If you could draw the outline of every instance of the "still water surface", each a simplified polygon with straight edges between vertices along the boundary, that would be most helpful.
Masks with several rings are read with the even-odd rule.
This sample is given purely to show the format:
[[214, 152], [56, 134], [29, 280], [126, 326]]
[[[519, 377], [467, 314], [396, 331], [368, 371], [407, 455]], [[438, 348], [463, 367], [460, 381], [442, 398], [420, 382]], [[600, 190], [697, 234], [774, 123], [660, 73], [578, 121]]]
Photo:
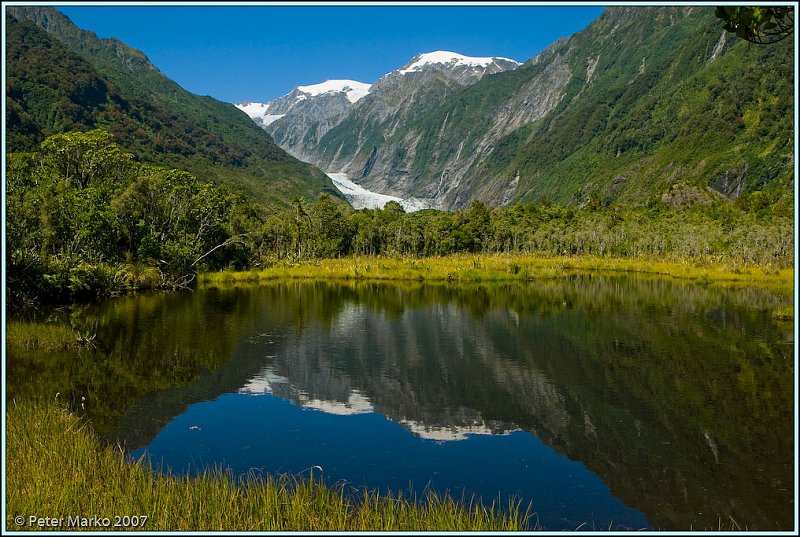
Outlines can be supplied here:
[[[176, 473], [223, 465], [239, 475], [249, 471], [314, 475], [352, 491], [365, 487], [420, 497], [430, 490], [507, 505], [510, 496], [531, 504], [536, 519], [546, 529], [602, 528], [715, 529], [730, 517], [750, 529], [791, 529], [793, 521], [793, 326], [773, 321], [767, 311], [782, 300], [765, 291], [724, 291], [655, 279], [578, 276], [563, 281], [481, 286], [290, 283], [201, 289], [191, 294], [134, 297], [97, 305], [80, 312], [85, 319], [98, 319], [98, 355], [112, 356], [109, 370], [139, 370], [152, 386], [176, 384], [141, 396], [134, 386], [93, 386], [89, 380], [74, 388], [91, 392], [90, 416], [107, 439], [124, 442], [134, 458], [142, 455]], [[31, 371], [18, 366], [10, 382]]]

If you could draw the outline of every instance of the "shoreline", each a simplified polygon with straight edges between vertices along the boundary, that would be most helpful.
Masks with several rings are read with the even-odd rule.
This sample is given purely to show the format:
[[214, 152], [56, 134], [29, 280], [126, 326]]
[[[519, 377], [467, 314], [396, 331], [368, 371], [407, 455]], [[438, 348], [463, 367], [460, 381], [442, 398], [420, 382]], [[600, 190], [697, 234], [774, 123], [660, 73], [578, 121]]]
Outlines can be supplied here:
[[584, 257], [541, 257], [503, 254], [489, 255], [474, 255], [460, 254], [442, 257], [412, 258], [360, 256], [299, 262], [281, 261], [265, 268], [242, 271], [207, 272], [198, 274], [198, 286], [208, 285], [265, 281], [282, 279], [390, 281], [425, 281], [459, 283], [524, 282], [540, 279], [555, 279], [583, 273], [622, 274], [637, 274], [671, 278], [701, 285], [715, 285], [727, 287], [758, 287], [792, 295], [795, 269], [716, 262]]

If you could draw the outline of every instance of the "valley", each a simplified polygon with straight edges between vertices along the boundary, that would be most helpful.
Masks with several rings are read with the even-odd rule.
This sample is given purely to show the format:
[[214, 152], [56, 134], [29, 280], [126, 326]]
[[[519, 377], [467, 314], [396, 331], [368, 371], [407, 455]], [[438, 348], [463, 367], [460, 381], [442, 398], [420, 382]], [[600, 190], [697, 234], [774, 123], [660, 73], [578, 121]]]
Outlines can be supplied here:
[[448, 5], [159, 5], [5, 6], [4, 307], [7, 529], [35, 529], [40, 521], [108, 520], [124, 512], [145, 531], [742, 531], [795, 531], [797, 364], [796, 58], [793, 7]]

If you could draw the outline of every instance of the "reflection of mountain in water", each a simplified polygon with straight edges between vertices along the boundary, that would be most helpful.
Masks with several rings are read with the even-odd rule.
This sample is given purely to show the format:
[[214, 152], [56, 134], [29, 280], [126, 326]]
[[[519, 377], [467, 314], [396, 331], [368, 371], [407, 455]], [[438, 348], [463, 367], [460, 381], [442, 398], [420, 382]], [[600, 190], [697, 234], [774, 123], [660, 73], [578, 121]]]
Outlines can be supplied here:
[[[716, 527], [719, 517], [730, 517], [752, 529], [792, 526], [792, 335], [775, 327], [763, 310], [738, 306], [756, 301], [769, 305], [771, 298], [751, 292], [721, 292], [666, 282], [587, 278], [525, 286], [458, 288], [420, 286], [409, 290], [380, 285], [288, 284], [232, 291], [244, 296], [225, 323], [244, 333], [228, 361], [190, 386], [158, 393], [129, 411], [115, 431], [125, 431], [130, 446], [146, 445], [164, 424], [192, 403], [230, 392], [270, 393], [302, 406], [336, 414], [380, 413], [423, 439], [456, 440], [471, 434], [503, 434], [518, 429], [529, 430], [549, 446], [594, 470], [623, 502], [644, 512], [656, 528]], [[159, 415], [150, 428], [139, 427], [143, 415]]]
[[[279, 375], [269, 368], [265, 368], [243, 386], [238, 392], [253, 395], [272, 394], [291, 401], [300, 407], [313, 409], [336, 415], [352, 415], [376, 412], [375, 406], [357, 389], [351, 390], [345, 401], [319, 399], [305, 391], [294, 387], [287, 378]], [[491, 428], [473, 412], [471, 416], [464, 415], [457, 418], [465, 424], [452, 424], [446, 427], [432, 425], [404, 418], [399, 421], [408, 431], [421, 438], [443, 441], [465, 440], [468, 435], [477, 434], [487, 435], [506, 434], [510, 431], [497, 426]], [[462, 414], [467, 414], [469, 409], [462, 409]]]
[[248, 381], [243, 387], [239, 389], [239, 393], [245, 393], [254, 395], [271, 394], [290, 400], [299, 406], [306, 408], [310, 408], [337, 415], [354, 415], [374, 412], [374, 406], [357, 390], [351, 390], [345, 402], [312, 398], [307, 392], [293, 387], [288, 379], [279, 375], [267, 368]]
[[[499, 350], [485, 329], [475, 322], [473, 315], [453, 304], [432, 304], [424, 308], [407, 309], [397, 318], [376, 314], [369, 306], [347, 303], [332, 323], [310, 323], [276, 356], [268, 358], [265, 368], [245, 385], [244, 391], [266, 390], [299, 405], [337, 412], [375, 411], [402, 425], [418, 436], [440, 440], [465, 438], [465, 434], [500, 434], [518, 429], [511, 416], [532, 413], [546, 418], [548, 431], [563, 429], [568, 418], [552, 385], [539, 372], [521, 367], [508, 356], [517, 349]], [[512, 402], [512, 408], [496, 419], [482, 416], [481, 404], [470, 397], [453, 399], [451, 391], [440, 389], [450, 383], [455, 391], [492, 379], [493, 397], [502, 397]], [[497, 312], [484, 319], [485, 326], [508, 326], [508, 312]]]

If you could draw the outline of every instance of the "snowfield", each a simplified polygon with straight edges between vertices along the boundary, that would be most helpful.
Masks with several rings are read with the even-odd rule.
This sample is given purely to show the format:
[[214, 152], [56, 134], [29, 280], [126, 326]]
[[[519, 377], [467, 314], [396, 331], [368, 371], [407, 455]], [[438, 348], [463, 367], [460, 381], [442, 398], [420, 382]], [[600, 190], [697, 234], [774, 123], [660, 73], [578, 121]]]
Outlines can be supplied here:
[[246, 113], [249, 117], [253, 118], [260, 117], [264, 116], [267, 112], [269, 108], [269, 104], [265, 103], [246, 102], [237, 104], [235, 106]]
[[328, 80], [322, 83], [306, 86], [297, 86], [296, 90], [310, 95], [315, 96], [330, 92], [344, 92], [348, 100], [353, 104], [368, 94], [371, 86], [372, 85], [352, 80]]
[[243, 111], [252, 119], [263, 126], [266, 126], [283, 117], [286, 114], [269, 114], [267, 113], [270, 107], [270, 103], [261, 103], [248, 102], [244, 103], [235, 104], [236, 107]]
[[401, 74], [422, 70], [427, 65], [436, 64], [440, 64], [456, 66], [462, 65], [484, 67], [492, 63], [496, 60], [505, 60], [519, 65], [519, 62], [507, 58], [495, 57], [471, 57], [448, 51], [435, 51], [433, 52], [420, 54], [416, 60], [407, 67], [397, 71]]
[[401, 204], [406, 212], [412, 212], [424, 209], [433, 208], [437, 208], [436, 203], [432, 200], [416, 198], [403, 199], [398, 197], [372, 192], [349, 180], [346, 173], [332, 173], [326, 172], [336, 187], [345, 197], [355, 209], [370, 209], [383, 208], [386, 203], [390, 201], [395, 201]]

